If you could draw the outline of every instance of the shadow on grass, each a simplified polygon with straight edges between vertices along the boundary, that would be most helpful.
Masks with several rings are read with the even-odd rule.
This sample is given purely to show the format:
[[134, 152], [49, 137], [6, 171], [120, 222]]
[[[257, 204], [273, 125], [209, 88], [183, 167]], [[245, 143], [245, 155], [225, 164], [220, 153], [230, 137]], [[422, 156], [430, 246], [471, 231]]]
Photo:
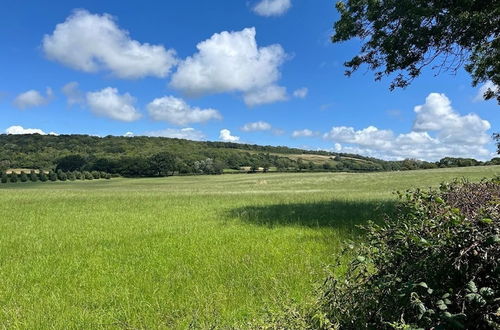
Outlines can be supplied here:
[[230, 211], [230, 216], [249, 223], [270, 227], [285, 226], [324, 227], [353, 230], [355, 226], [365, 224], [370, 220], [380, 224], [388, 215], [394, 214], [396, 205], [395, 201], [345, 201], [333, 200], [324, 202], [280, 204], [257, 206], [248, 206], [234, 209]]

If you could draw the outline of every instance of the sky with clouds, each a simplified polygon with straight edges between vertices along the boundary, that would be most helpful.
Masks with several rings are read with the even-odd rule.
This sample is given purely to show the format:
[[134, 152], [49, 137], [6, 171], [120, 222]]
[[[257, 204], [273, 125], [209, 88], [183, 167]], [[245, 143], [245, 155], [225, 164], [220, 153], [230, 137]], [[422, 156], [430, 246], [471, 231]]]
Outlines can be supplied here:
[[491, 83], [473, 88], [467, 72], [435, 74], [428, 69], [405, 90], [388, 91], [389, 79], [375, 82], [372, 73], [364, 68], [348, 79], [341, 64], [356, 54], [360, 45], [356, 40], [334, 45], [329, 42], [333, 23], [338, 17], [333, 1], [281, 0], [167, 1], [35, 1], [5, 1], [0, 12], [0, 112], [0, 132], [8, 134], [44, 134], [139, 135], [276, 145], [354, 153], [388, 159], [411, 158], [437, 160], [445, 156], [473, 157], [484, 160], [493, 157], [495, 149], [491, 139], [492, 133], [500, 130], [500, 112], [495, 101], [483, 101], [479, 96]]

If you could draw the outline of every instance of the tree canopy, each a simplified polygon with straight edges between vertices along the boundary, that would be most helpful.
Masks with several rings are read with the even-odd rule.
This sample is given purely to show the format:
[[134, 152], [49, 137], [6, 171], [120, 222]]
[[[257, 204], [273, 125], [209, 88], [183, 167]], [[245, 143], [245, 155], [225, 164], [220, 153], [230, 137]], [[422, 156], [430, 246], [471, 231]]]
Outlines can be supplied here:
[[406, 87], [418, 76], [424, 68], [430, 66], [438, 74], [444, 71], [456, 72], [462, 66], [471, 75], [473, 86], [490, 81], [495, 85], [484, 92], [484, 99], [496, 98], [500, 105], [500, 2], [490, 0], [346, 0], [338, 2], [336, 6], [341, 16], [334, 26], [335, 32], [332, 38], [334, 43], [360, 38], [363, 42], [360, 53], [345, 63], [348, 77], [364, 63], [375, 72], [375, 79], [379, 80], [386, 76], [394, 77], [390, 88]]

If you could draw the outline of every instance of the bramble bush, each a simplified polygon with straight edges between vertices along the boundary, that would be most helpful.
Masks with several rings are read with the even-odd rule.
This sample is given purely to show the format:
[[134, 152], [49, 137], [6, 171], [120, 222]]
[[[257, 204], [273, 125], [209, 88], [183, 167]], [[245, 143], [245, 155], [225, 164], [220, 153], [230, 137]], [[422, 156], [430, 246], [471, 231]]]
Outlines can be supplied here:
[[325, 281], [316, 305], [300, 311], [293, 309], [272, 318], [265, 327], [269, 328], [384, 329], [500, 329], [500, 177], [492, 180], [479, 183], [457, 182], [441, 185], [439, 189], [409, 191], [405, 193], [398, 193], [401, 201], [395, 217], [381, 224], [370, 223], [364, 227], [368, 237], [361, 243], [349, 243], [339, 260], [348, 257], [352, 259], [343, 275], [332, 275]]

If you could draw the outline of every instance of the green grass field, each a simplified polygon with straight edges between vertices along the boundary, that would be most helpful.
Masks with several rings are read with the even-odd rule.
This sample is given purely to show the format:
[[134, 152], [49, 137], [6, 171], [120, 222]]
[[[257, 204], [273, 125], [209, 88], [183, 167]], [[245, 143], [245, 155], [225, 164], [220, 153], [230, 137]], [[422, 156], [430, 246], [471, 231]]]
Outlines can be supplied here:
[[393, 191], [416, 187], [428, 187], [460, 176], [475, 180], [500, 174], [500, 166], [366, 174], [329, 173], [305, 174], [239, 174], [219, 176], [175, 177], [156, 179], [121, 179], [73, 182], [0, 184], [0, 327], [8, 328], [168, 328], [241, 326], [250, 320], [261, 317], [265, 311], [292, 301], [303, 304], [314, 299], [314, 290], [325, 276], [325, 270], [345, 239], [359, 237], [360, 233], [355, 226], [370, 219], [380, 220], [383, 213], [390, 210], [395, 200]]

